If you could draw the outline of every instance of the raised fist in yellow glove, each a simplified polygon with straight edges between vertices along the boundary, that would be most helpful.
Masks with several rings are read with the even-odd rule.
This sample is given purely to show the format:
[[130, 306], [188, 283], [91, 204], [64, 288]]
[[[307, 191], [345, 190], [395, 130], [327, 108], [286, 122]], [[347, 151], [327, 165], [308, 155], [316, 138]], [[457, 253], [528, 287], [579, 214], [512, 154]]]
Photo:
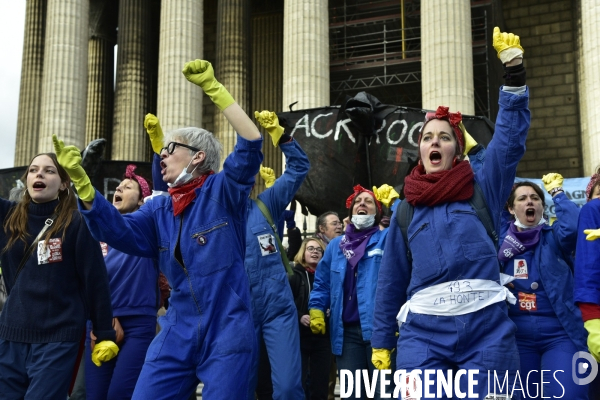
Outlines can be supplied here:
[[562, 190], [563, 180], [564, 180], [562, 175], [557, 173], [550, 173], [548, 174], [547, 174], [542, 177], [542, 181], [547, 192], [552, 193], [550, 192], [554, 189], [561, 188]]
[[82, 160], [80, 150], [73, 146], [65, 146], [63, 141], [58, 139], [54, 133], [52, 137], [54, 147], [58, 162], [66, 171], [70, 177], [77, 191], [78, 196], [85, 202], [92, 202], [95, 196], [95, 191], [85, 171], [81, 165]]
[[584, 324], [585, 329], [588, 331], [588, 336], [587, 343], [589, 351], [596, 360], [596, 361], [600, 362], [600, 319], [590, 319], [592, 320], [585, 321]]
[[524, 51], [520, 44], [520, 37], [512, 33], [502, 32], [501, 33], [499, 28], [495, 26], [493, 33], [493, 45], [498, 54], [498, 58], [505, 64], [511, 61], [515, 58], [522, 58]]
[[324, 314], [322, 310], [316, 309], [309, 309], [310, 321], [310, 327], [311, 331], [315, 334], [326, 334], [326, 329], [325, 325]]
[[254, 115], [256, 119], [259, 123], [267, 132], [271, 137], [274, 146], [277, 147], [280, 139], [284, 132], [284, 128], [279, 125], [278, 118], [275, 112], [265, 111], [260, 111], [262, 112], [255, 111]]
[[148, 113], [145, 117], [144, 122], [144, 126], [149, 136], [153, 150], [156, 154], [160, 154], [164, 144], [163, 143], [164, 135], [158, 119], [154, 114]]
[[394, 200], [399, 198], [399, 194], [395, 190], [393, 187], [387, 184], [383, 184], [378, 188], [375, 186], [373, 186], [373, 192], [377, 200], [384, 204], [388, 209], [392, 203], [393, 204]]
[[591, 241], [593, 241], [599, 238], [600, 238], [600, 229], [586, 229], [582, 232], [587, 235], [586, 238], [586, 240]]
[[222, 84], [215, 79], [214, 75], [214, 71], [211, 63], [205, 60], [197, 59], [186, 63], [182, 71], [187, 80], [201, 87], [206, 94], [210, 97], [213, 102], [221, 111], [223, 110], [235, 102], [235, 101]]
[[263, 167], [261, 164], [260, 171], [260, 175], [265, 182], [265, 185], [267, 188], [272, 187], [276, 179], [274, 170], [268, 167]]
[[391, 367], [391, 354], [393, 350], [383, 348], [379, 349], [373, 348], [372, 351], [372, 362], [375, 367], [380, 370], [389, 370]]
[[96, 366], [100, 367], [103, 362], [107, 362], [116, 357], [119, 351], [119, 347], [113, 342], [108, 340], [106, 340], [96, 343], [92, 351], [91, 357], [93, 362]]

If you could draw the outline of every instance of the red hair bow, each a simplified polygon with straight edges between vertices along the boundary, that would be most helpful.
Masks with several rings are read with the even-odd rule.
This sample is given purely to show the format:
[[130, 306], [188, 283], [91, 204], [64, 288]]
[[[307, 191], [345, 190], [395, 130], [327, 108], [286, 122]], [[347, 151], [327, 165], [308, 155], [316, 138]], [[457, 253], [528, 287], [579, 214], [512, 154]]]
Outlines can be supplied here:
[[464, 137], [463, 132], [460, 126], [462, 122], [462, 114], [459, 112], [453, 113], [449, 112], [449, 107], [443, 106], [439, 106], [435, 112], [427, 112], [425, 118], [425, 122], [423, 128], [430, 120], [434, 119], [445, 120], [449, 122], [451, 126], [455, 133], [456, 138], [459, 144], [461, 154], [464, 148]]
[[358, 196], [360, 193], [365, 192], [369, 193], [373, 198], [378, 209], [381, 214], [382, 211], [381, 204], [377, 199], [374, 193], [371, 191], [365, 188], [360, 185], [357, 185], [353, 187], [354, 192], [347, 198], [346, 203], [346, 208], [349, 209], [352, 205], [352, 203], [356, 196]]

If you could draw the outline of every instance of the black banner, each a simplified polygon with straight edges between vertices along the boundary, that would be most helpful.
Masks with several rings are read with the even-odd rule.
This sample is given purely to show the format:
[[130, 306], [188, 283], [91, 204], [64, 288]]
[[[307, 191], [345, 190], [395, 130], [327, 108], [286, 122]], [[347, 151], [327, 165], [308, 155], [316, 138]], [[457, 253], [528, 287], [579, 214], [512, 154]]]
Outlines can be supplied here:
[[[306, 179], [296, 195], [296, 199], [312, 213], [317, 216], [326, 211], [337, 211], [343, 218], [346, 214], [345, 200], [351, 193], [354, 185], [359, 184], [369, 189], [386, 184], [393, 186], [401, 195], [405, 176], [416, 164], [418, 152], [417, 142], [420, 128], [422, 127], [426, 111], [418, 109], [402, 107], [393, 107], [374, 127], [373, 132], [364, 133], [365, 129], [352, 121], [347, 111], [342, 110], [338, 107], [326, 107], [288, 112], [278, 113], [279, 122], [285, 129], [285, 133], [292, 135], [298, 142], [307, 154], [311, 163], [311, 167]], [[483, 117], [463, 116], [463, 122], [468, 132], [482, 145], [487, 146], [493, 134], [493, 125], [489, 119]]]

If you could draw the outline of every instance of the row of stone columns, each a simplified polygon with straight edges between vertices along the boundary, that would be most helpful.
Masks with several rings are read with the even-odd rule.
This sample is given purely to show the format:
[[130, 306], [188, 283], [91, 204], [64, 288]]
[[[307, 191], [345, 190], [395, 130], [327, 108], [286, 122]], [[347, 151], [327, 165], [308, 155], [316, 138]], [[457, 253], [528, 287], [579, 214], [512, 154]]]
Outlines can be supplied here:
[[[83, 147], [89, 140], [112, 133], [112, 159], [147, 160], [150, 151], [142, 123], [153, 94], [149, 90], [148, 64], [152, 36], [147, 0], [120, 0], [116, 87], [112, 108], [111, 78], [113, 32], [96, 29], [89, 22], [89, 7], [97, 7], [103, 0], [28, 0], [27, 4], [15, 165], [25, 165], [34, 154], [52, 150], [51, 135], [55, 132], [68, 143]], [[283, 16], [279, 14], [256, 18], [257, 25], [250, 36], [250, 0], [218, 0], [217, 53], [215, 63], [216, 76], [229, 90], [242, 107], [251, 114], [250, 105], [282, 111], [295, 101], [299, 109], [329, 106], [328, 2], [324, 0], [285, 1]], [[423, 108], [434, 109], [443, 103], [466, 114], [474, 114], [474, 87], [473, 82], [470, 0], [421, 0], [421, 47]], [[203, 0], [161, 0], [157, 103], [157, 113], [165, 131], [182, 126], [200, 126], [202, 121], [202, 90], [184, 80], [180, 71], [185, 61], [203, 56]], [[600, 161], [600, 114], [595, 111], [600, 103], [600, 73], [595, 65], [600, 53], [597, 40], [600, 6], [592, 0], [580, 0], [582, 8], [579, 75], [585, 171], [588, 175]], [[226, 154], [232, 150], [236, 137], [218, 111], [215, 116], [215, 133], [222, 141]], [[250, 49], [254, 50], [254, 58], [263, 57], [250, 66]], [[255, 35], [266, 42], [249, 42]], [[282, 32], [280, 38], [274, 35], [278, 28]]]

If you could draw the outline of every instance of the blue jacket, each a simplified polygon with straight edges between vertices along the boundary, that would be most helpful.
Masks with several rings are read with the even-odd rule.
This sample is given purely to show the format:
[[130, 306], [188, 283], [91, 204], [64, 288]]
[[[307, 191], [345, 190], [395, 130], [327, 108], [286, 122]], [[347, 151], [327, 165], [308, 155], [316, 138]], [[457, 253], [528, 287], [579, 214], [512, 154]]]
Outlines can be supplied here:
[[[344, 280], [348, 263], [340, 248], [340, 242], [344, 235], [332, 239], [327, 246], [323, 257], [317, 267], [313, 289], [310, 294], [309, 309], [319, 309], [325, 313], [327, 309], [331, 310], [330, 318], [332, 353], [341, 356], [342, 350], [344, 330], [342, 321]], [[360, 323], [364, 341], [370, 341], [373, 329], [373, 313], [375, 306], [375, 290], [388, 229], [376, 232], [371, 236], [363, 257], [359, 262], [357, 267], [358, 273], [356, 285]]]
[[583, 231], [586, 229], [596, 229], [600, 228], [600, 199], [593, 199], [585, 204], [580, 211], [577, 230], [578, 235], [576, 247], [575, 274], [574, 299], [576, 303], [589, 303], [600, 305], [600, 240], [588, 241]]
[[[432, 207], [417, 205], [414, 209], [414, 216], [407, 230], [409, 247], [412, 254], [412, 265], [407, 256], [407, 249], [395, 216], [392, 217], [385, 251], [378, 280], [374, 316], [374, 332], [371, 340], [373, 348], [395, 348], [397, 327], [396, 316], [401, 306], [417, 292], [425, 288], [438, 284], [466, 278], [491, 280], [499, 283], [499, 269], [495, 247], [478, 217], [467, 200], [440, 204]], [[500, 226], [501, 211], [510, 193], [515, 178], [517, 165], [525, 150], [525, 142], [530, 123], [530, 113], [528, 109], [528, 88], [521, 96], [501, 90], [499, 101], [500, 109], [496, 120], [495, 133], [486, 151], [484, 165], [474, 175], [482, 190], [496, 229]]]
[[[283, 212], [291, 201], [307, 175], [310, 165], [307, 155], [293, 138], [291, 141], [278, 145], [286, 158], [286, 168], [284, 172], [271, 187], [262, 192], [258, 197], [267, 207], [274, 222], [278, 222]], [[285, 271], [280, 254], [281, 250], [274, 239], [273, 244], [278, 251], [263, 257], [258, 238], [273, 234], [273, 230], [254, 200], [247, 199], [248, 217], [246, 236], [246, 246], [245, 267], [249, 276], [257, 269], [270, 268], [274, 266], [284, 272]], [[286, 258], [285, 249], [283, 249]]]
[[[578, 206], [567, 198], [563, 192], [553, 197], [556, 210], [557, 220], [552, 226], [545, 224], [542, 229], [539, 242], [534, 250], [533, 261], [540, 276], [541, 283], [551, 304], [556, 316], [571, 339], [580, 351], [587, 351], [587, 333], [584, 327], [579, 309], [574, 305], [573, 294], [574, 280], [573, 276], [571, 254], [575, 249], [577, 237], [577, 222], [579, 211]], [[510, 224], [512, 220], [502, 225], [499, 243], [503, 242]], [[506, 274], [513, 275], [508, 266], [512, 266], [512, 262], [503, 262], [503, 269]]]
[[212, 354], [212, 349], [216, 348], [220, 354], [228, 354], [253, 351], [255, 342], [250, 304], [249, 284], [244, 268], [244, 243], [246, 223], [246, 202], [263, 158], [261, 151], [262, 140], [248, 141], [238, 136], [234, 151], [226, 158], [222, 171], [207, 178], [203, 186], [195, 190], [196, 197], [179, 216], [174, 217], [171, 197], [160, 196], [155, 198], [133, 213], [122, 215], [97, 191], [90, 211], [81, 210], [92, 233], [97, 240], [103, 241], [120, 251], [137, 256], [157, 259], [172, 288], [168, 316], [170, 321], [198, 330], [200, 343], [206, 354]]

